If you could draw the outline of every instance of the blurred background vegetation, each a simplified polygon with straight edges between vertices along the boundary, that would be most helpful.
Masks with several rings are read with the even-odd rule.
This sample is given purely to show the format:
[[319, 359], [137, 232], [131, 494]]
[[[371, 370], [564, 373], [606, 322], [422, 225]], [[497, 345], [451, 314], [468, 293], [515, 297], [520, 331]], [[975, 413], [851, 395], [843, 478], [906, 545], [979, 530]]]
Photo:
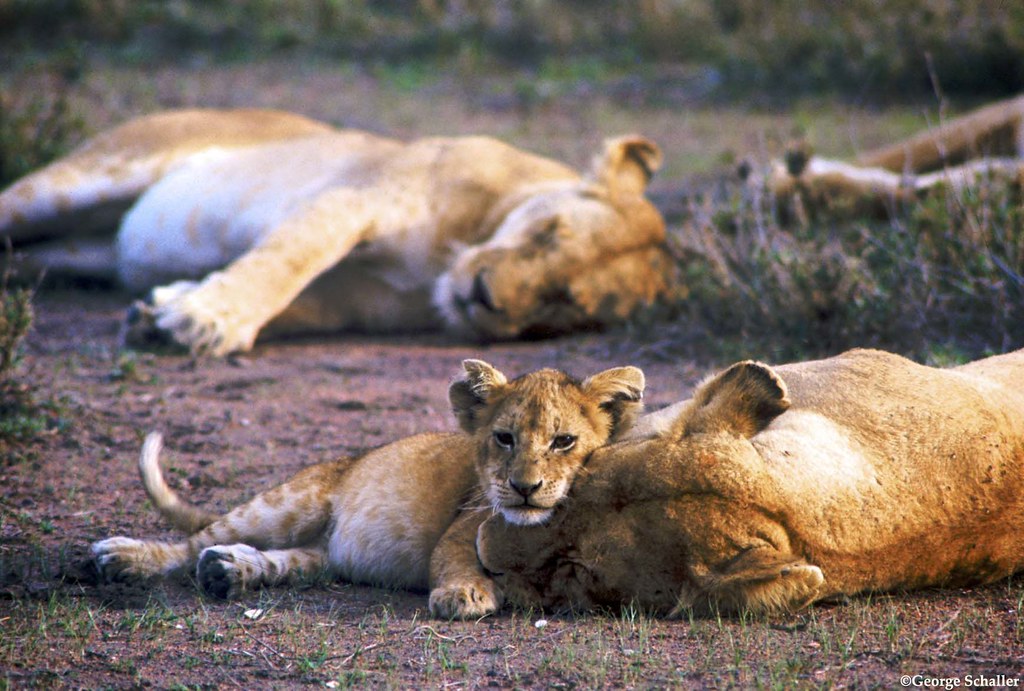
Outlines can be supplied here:
[[839, 156], [894, 141], [984, 101], [1024, 91], [1024, 1], [1003, 0], [387, 0], [0, 0], [0, 186], [64, 152], [87, 134], [141, 112], [188, 105], [283, 107], [333, 122], [401, 136], [485, 132], [582, 166], [603, 136], [629, 130], [646, 132], [664, 147], [667, 161], [651, 192], [666, 215], [680, 262], [682, 300], [639, 317], [627, 330], [626, 346], [654, 349], [668, 357], [709, 353], [776, 360], [834, 353], [851, 346], [877, 346], [933, 361], [957, 360], [1024, 346], [1024, 220], [1020, 185], [1000, 183], [891, 208], [888, 218], [816, 217], [797, 224], [764, 196], [729, 177], [739, 157], [777, 155], [791, 135], [808, 138], [821, 154]]
[[44, 51], [62, 51], [69, 70], [79, 69], [75, 61], [98, 54], [133, 61], [189, 60], [198, 52], [220, 59], [240, 59], [277, 52], [307, 50], [336, 58], [398, 62], [456, 60], [475, 69], [492, 69], [503, 65], [538, 66], [550, 60], [589, 58], [613, 67], [636, 69], [667, 63], [699, 64], [708, 70], [707, 78], [724, 93], [798, 94], [822, 91], [850, 96], [868, 91], [901, 100], [932, 92], [930, 73], [939, 74], [947, 93], [996, 94], [1020, 90], [1024, 83], [1024, 3], [1005, 0], [629, 0], [235, 0], [0, 0], [0, 42], [4, 62], [33, 59]]

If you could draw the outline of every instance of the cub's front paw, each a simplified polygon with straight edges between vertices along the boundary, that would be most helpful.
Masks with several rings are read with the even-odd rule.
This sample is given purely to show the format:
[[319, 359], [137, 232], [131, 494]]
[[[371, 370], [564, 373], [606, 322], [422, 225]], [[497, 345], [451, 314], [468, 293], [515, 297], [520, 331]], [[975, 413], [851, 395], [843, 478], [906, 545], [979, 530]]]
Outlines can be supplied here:
[[478, 618], [495, 612], [500, 609], [503, 601], [501, 591], [491, 579], [480, 578], [474, 580], [442, 585], [432, 590], [429, 599], [430, 612], [434, 617], [442, 619], [465, 619]]
[[152, 546], [146, 542], [126, 537], [113, 537], [93, 543], [91, 550], [100, 577], [107, 582], [135, 582], [147, 580], [160, 574], [163, 570], [160, 564], [155, 561]]
[[221, 599], [237, 599], [244, 591], [247, 585], [259, 580], [261, 556], [258, 550], [247, 545], [219, 545], [204, 549], [201, 553], [197, 565], [196, 577], [201, 590], [208, 595]]

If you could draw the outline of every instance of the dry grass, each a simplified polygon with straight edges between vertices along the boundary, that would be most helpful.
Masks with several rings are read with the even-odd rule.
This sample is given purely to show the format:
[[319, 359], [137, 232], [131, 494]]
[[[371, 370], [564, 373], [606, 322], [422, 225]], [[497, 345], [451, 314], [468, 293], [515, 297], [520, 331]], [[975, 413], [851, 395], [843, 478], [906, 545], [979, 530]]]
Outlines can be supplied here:
[[733, 185], [724, 193], [695, 197], [676, 235], [683, 277], [683, 301], [674, 313], [669, 331], [651, 324], [638, 337], [653, 340], [666, 352], [721, 348], [778, 361], [837, 353], [851, 347], [877, 347], [940, 363], [1010, 350], [1024, 342], [1024, 216], [1019, 185], [993, 181], [959, 192], [941, 190], [923, 200], [892, 208], [889, 219], [864, 218], [836, 208], [810, 216], [803, 210], [779, 205], [766, 191]]

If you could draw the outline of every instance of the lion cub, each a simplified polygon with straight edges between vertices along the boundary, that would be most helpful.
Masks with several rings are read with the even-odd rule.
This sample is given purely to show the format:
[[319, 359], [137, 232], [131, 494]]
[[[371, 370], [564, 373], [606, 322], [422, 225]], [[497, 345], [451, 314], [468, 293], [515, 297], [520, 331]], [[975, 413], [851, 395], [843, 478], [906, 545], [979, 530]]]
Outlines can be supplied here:
[[474, 544], [479, 523], [496, 511], [512, 524], [531, 525], [543, 522], [565, 496], [576, 474], [593, 450], [619, 437], [632, 426], [642, 407], [643, 373], [635, 367], [612, 368], [579, 382], [559, 371], [544, 369], [511, 380], [482, 360], [465, 360], [463, 377], [450, 385], [449, 398], [461, 428], [467, 433], [424, 433], [383, 446], [363, 456], [314, 465], [220, 517], [185, 503], [165, 484], [158, 465], [161, 436], [152, 432], [144, 443], [139, 464], [145, 491], [163, 516], [190, 536], [174, 543], [114, 537], [94, 543], [91, 548], [101, 575], [109, 580], [141, 580], [195, 566], [198, 584], [206, 593], [227, 599], [249, 588], [276, 584], [324, 571], [353, 582], [431, 591], [430, 610], [437, 617], [477, 617], [497, 610], [504, 595], [479, 565]]

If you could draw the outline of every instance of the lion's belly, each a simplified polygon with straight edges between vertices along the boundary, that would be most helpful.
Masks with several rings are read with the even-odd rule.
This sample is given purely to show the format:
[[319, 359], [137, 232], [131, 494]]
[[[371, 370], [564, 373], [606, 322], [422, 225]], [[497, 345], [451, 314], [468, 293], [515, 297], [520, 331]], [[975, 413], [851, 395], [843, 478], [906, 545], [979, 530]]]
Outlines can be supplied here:
[[[333, 190], [370, 190], [380, 157], [393, 150], [391, 146], [379, 142], [371, 152], [363, 149], [364, 136], [343, 133], [238, 150], [211, 149], [192, 157], [147, 190], [125, 216], [118, 234], [119, 270], [126, 286], [139, 290], [182, 278], [196, 278], [221, 268], [255, 246], [264, 237], [288, 219], [298, 216]], [[351, 208], [340, 210], [339, 221], [344, 222]]]
[[1024, 566], [1024, 502], [1017, 488], [1024, 459], [1013, 450], [1015, 442], [986, 421], [964, 422], [965, 415], [928, 420], [929, 440], [908, 442], [903, 432], [878, 431], [874, 446], [865, 446], [835, 422], [809, 411], [790, 411], [752, 440], [768, 465], [789, 536], [809, 560], [821, 567], [832, 588], [844, 592], [999, 579]]
[[430, 555], [442, 535], [451, 524], [463, 500], [475, 483], [470, 453], [444, 453], [442, 446], [456, 435], [422, 435], [406, 439], [369, 454], [353, 467], [345, 479], [341, 494], [335, 505], [335, 521], [328, 548], [331, 566], [342, 578], [354, 582], [424, 590], [428, 588]]

